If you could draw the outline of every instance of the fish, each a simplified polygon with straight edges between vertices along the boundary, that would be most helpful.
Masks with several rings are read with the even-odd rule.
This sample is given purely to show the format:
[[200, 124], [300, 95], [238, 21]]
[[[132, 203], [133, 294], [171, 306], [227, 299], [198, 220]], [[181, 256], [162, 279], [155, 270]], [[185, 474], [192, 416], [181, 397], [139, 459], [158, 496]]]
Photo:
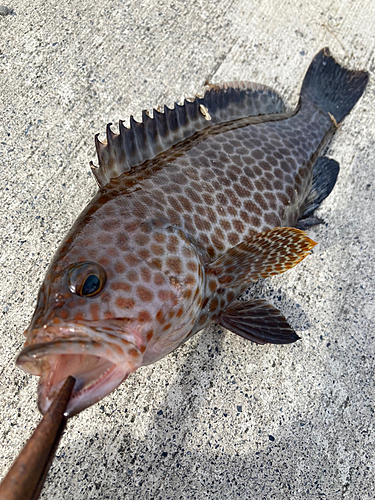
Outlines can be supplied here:
[[142, 123], [130, 118], [130, 128], [120, 121], [118, 135], [107, 125], [105, 142], [94, 136], [99, 166], [90, 165], [100, 190], [80, 215], [54, 255], [39, 291], [35, 312], [25, 333], [26, 342], [16, 361], [17, 367], [39, 377], [38, 408], [44, 414], [69, 375], [76, 381], [66, 414], [71, 417], [97, 402], [116, 389], [131, 373], [164, 357], [213, 322], [242, 337], [256, 343], [290, 344], [300, 338], [278, 309], [262, 299], [237, 300], [251, 284], [291, 269], [307, 256], [316, 243], [306, 233], [309, 228], [322, 222], [314, 212], [334, 188], [340, 164], [322, 154], [329, 140], [364, 92], [368, 81], [368, 72], [346, 69], [334, 60], [328, 48], [324, 48], [313, 59], [303, 80], [299, 102], [295, 109], [288, 111], [280, 95], [268, 86], [246, 82], [208, 85], [204, 94], [162, 110], [142, 113]]

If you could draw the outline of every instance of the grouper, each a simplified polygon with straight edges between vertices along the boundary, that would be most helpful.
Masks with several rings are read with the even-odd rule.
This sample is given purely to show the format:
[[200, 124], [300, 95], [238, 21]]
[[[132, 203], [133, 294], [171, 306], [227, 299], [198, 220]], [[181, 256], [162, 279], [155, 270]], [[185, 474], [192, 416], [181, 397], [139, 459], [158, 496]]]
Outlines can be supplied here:
[[141, 124], [131, 117], [129, 129], [120, 121], [118, 135], [107, 125], [106, 141], [95, 140], [99, 165], [91, 167], [100, 189], [78, 218], [56, 252], [40, 289], [35, 312], [26, 333], [27, 341], [17, 360], [19, 368], [40, 377], [37, 403], [44, 414], [68, 376], [76, 378], [67, 413], [70, 417], [100, 400], [120, 385], [132, 372], [165, 356], [212, 322], [216, 322], [232, 332], [256, 343], [289, 344], [299, 338], [280, 311], [262, 299], [237, 300], [252, 283], [288, 270], [305, 258], [315, 244], [304, 231], [321, 221], [313, 213], [333, 189], [339, 170], [338, 162], [322, 155], [329, 140], [365, 90], [368, 79], [367, 72], [347, 70], [338, 64], [326, 48], [314, 57], [304, 79], [297, 108], [287, 113], [280, 95], [264, 85], [240, 82], [208, 86], [204, 95], [160, 111], [143, 112]]

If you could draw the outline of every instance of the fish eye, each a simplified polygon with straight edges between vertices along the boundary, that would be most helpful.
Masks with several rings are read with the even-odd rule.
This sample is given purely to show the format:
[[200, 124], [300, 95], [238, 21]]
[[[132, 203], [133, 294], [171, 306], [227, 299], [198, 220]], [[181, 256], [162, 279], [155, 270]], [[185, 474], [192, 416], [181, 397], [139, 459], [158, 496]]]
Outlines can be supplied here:
[[84, 262], [75, 264], [69, 268], [67, 275], [68, 287], [71, 293], [84, 297], [94, 297], [101, 293], [106, 283], [106, 273], [103, 267], [96, 263], [92, 262]]

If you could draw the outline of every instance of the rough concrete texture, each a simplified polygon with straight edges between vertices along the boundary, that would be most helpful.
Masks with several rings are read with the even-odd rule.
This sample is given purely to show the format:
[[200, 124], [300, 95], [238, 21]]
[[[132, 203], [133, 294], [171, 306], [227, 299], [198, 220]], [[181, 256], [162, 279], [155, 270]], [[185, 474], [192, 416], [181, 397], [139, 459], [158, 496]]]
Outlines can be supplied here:
[[374, 1], [320, 0], [299, 2], [268, 0], [131, 1], [109, 0], [36, 1], [13, 0], [12, 14], [0, 17], [0, 240], [1, 397], [0, 418], [0, 467], [4, 474], [40, 418], [36, 406], [37, 379], [16, 369], [13, 362], [23, 343], [22, 332], [30, 319], [44, 272], [60, 240], [97, 189], [87, 163], [94, 157], [94, 133], [104, 133], [106, 123], [133, 115], [139, 119], [141, 110], [182, 99], [200, 91], [204, 82], [240, 79], [265, 83], [280, 91], [291, 106], [296, 104], [303, 75], [315, 52], [327, 45], [339, 60], [353, 68], [370, 70], [371, 81], [365, 94], [336, 135], [327, 153], [342, 164], [337, 187], [318, 212], [327, 223], [308, 232], [319, 243], [311, 256], [287, 274], [264, 282], [256, 286], [256, 294], [267, 298], [284, 312], [303, 340], [288, 346], [257, 346], [213, 325], [157, 364], [137, 371], [116, 392], [70, 421], [41, 498], [108, 499], [362, 499], [374, 498], [375, 480], [374, 378], [375, 266], [374, 242], [375, 184], [374, 38], [375, 10]]

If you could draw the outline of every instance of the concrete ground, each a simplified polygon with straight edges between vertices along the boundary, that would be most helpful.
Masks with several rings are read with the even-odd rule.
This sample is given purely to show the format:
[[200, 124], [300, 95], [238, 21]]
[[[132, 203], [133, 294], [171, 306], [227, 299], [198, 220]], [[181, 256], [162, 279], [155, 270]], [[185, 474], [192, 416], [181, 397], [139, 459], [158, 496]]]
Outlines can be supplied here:
[[375, 343], [374, 255], [375, 173], [374, 46], [375, 3], [371, 0], [306, 0], [302, 2], [268, 0], [116, 1], [73, 0], [69, 1], [15, 0], [8, 4], [14, 12], [0, 18], [0, 318], [1, 322], [0, 465], [3, 476], [40, 418], [36, 405], [37, 378], [23, 374], [14, 366], [44, 273], [59, 242], [97, 188], [87, 163], [95, 159], [94, 134], [105, 131], [105, 124], [133, 114], [139, 119], [141, 110], [193, 96], [205, 82], [243, 79], [272, 85], [290, 104], [295, 106], [304, 72], [316, 51], [327, 45], [338, 59], [353, 68], [368, 70], [372, 79], [365, 94], [336, 135], [327, 153], [341, 163], [341, 172], [336, 187], [318, 213], [327, 223], [309, 232], [318, 245], [311, 256], [293, 270], [257, 286], [256, 294], [267, 298], [284, 312], [303, 340], [291, 346], [256, 346], [218, 327], [210, 327], [163, 360], [132, 375], [117, 391], [70, 421], [50, 473], [42, 499], [324, 499], [373, 499], [375, 490], [374, 367]]

